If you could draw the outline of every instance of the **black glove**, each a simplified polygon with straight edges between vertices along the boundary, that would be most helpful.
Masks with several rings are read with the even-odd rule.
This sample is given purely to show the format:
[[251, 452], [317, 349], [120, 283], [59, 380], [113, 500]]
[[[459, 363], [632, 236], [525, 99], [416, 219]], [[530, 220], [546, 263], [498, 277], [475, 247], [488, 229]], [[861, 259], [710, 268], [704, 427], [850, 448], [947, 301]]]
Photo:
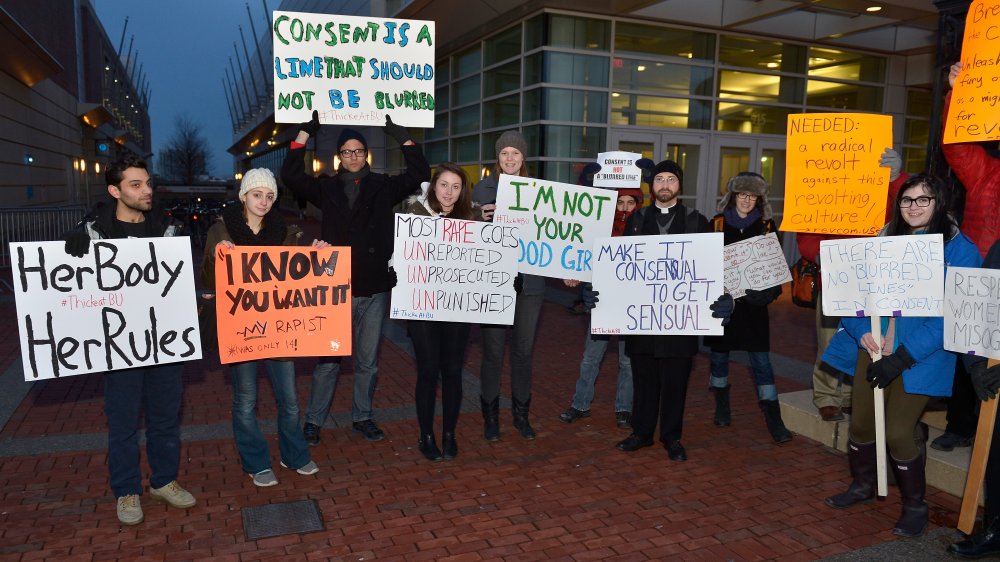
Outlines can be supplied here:
[[394, 268], [390, 267], [388, 271], [391, 281], [390, 288], [395, 287], [398, 283], [398, 277], [396, 272]]
[[318, 110], [314, 110], [312, 114], [311, 120], [302, 123], [299, 127], [299, 131], [305, 132], [311, 136], [309, 137], [317, 137], [321, 125], [318, 116]]
[[766, 306], [775, 300], [781, 294], [781, 288], [778, 286], [758, 291], [750, 289], [747, 290], [745, 296], [743, 297], [746, 303], [757, 306]]
[[987, 361], [980, 361], [973, 364], [969, 369], [969, 373], [976, 395], [980, 400], [985, 401], [996, 397], [998, 389], [1000, 386], [1000, 364], [987, 368]]
[[915, 361], [902, 344], [894, 353], [885, 355], [879, 360], [874, 362], [868, 366], [867, 375], [867, 379], [871, 384], [871, 388], [886, 388], [894, 380], [902, 374], [902, 372], [914, 365]]
[[652, 172], [657, 164], [653, 160], [646, 158], [641, 158], [634, 163], [641, 171], [642, 181], [651, 185], [653, 180]]
[[89, 251], [91, 238], [83, 229], [72, 229], [63, 234], [63, 239], [65, 242], [65, 249], [66, 253], [78, 258], [86, 255]]
[[513, 283], [513, 287], [516, 293], [519, 294], [523, 291], [523, 277], [524, 277], [522, 273], [518, 273], [515, 278]]
[[582, 286], [581, 293], [581, 297], [584, 307], [588, 310], [594, 309], [599, 301], [599, 291], [594, 291], [591, 283], [586, 283]]
[[713, 312], [712, 317], [722, 319], [722, 325], [725, 326], [730, 322], [730, 318], [735, 306], [734, 300], [730, 294], [724, 293], [709, 307]]
[[386, 123], [384, 127], [384, 132], [395, 140], [396, 140], [399, 145], [403, 145], [407, 141], [411, 140], [411, 136], [405, 127], [393, 123], [390, 116], [386, 114]]

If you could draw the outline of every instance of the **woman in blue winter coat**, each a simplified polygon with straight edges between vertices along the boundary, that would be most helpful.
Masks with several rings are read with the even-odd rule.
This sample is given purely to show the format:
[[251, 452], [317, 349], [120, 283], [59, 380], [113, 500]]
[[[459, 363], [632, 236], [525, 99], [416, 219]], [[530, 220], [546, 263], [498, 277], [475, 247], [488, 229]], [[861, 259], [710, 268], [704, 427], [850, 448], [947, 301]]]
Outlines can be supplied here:
[[[871, 332], [871, 319], [846, 317], [841, 322], [840, 327], [823, 356], [822, 361], [841, 372], [855, 375], [848, 449], [850, 470], [853, 480], [846, 492], [826, 498], [826, 504], [841, 509], [873, 500], [876, 488], [876, 464], [874, 388], [884, 388], [886, 441], [903, 503], [902, 513], [893, 530], [894, 534], [910, 537], [921, 535], [928, 521], [928, 507], [925, 501], [925, 450], [914, 438], [915, 428], [931, 396], [950, 396], [955, 367], [956, 356], [943, 348], [943, 317], [916, 317], [882, 318], [882, 347], [877, 346]], [[895, 199], [893, 217], [879, 235], [942, 234], [945, 240], [944, 253], [945, 266], [978, 267], [982, 261], [976, 247], [958, 228], [949, 214], [948, 198], [942, 181], [930, 175], [917, 175], [909, 178], [901, 187]], [[881, 359], [873, 364], [867, 360], [869, 354], [881, 354]], [[867, 385], [858, 379], [858, 373], [866, 373]]]

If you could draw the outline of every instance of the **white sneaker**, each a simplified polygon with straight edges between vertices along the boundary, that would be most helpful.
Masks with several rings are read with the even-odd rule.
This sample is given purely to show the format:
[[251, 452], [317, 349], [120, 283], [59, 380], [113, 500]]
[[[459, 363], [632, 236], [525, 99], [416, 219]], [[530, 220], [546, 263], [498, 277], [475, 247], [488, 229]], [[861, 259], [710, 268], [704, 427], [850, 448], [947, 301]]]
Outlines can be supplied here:
[[140, 496], [134, 494], [117, 498], [117, 515], [120, 522], [124, 525], [135, 525], [141, 523], [144, 519], [144, 515], [140, 503]]
[[[310, 461], [298, 469], [295, 469], [298, 474], [305, 475], [312, 475], [316, 474], [319, 470], [317, 465], [314, 461]], [[284, 468], [289, 468], [285, 463], [281, 462], [281, 466]]]
[[278, 484], [278, 480], [271, 469], [268, 469], [251, 475], [255, 486], [262, 487], [270, 487]]
[[150, 495], [152, 499], [166, 503], [173, 507], [181, 509], [186, 509], [196, 505], [196, 500], [193, 495], [183, 488], [175, 481], [172, 481], [160, 488], [154, 488], [150, 487]]

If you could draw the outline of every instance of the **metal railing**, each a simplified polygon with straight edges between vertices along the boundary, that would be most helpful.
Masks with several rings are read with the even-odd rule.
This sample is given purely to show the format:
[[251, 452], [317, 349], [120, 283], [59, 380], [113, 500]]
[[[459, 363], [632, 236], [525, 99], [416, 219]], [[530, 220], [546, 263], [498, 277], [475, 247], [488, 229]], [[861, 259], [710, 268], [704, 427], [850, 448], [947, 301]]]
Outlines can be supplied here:
[[84, 207], [74, 207], [11, 208], [0, 208], [0, 267], [11, 267], [11, 261], [9, 242], [27, 242], [59, 240], [64, 232], [74, 227], [84, 216], [86, 211]]

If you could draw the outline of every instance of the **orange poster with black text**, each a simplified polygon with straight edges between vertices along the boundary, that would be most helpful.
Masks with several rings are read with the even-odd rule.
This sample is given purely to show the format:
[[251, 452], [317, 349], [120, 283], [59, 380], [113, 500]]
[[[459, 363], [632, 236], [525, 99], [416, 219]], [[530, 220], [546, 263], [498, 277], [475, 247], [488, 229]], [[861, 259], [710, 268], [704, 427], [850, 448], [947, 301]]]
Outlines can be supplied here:
[[969, 6], [962, 44], [961, 58], [962, 69], [956, 80], [952, 94], [943, 136], [943, 143], [976, 142], [1000, 139], [1000, 47], [1000, 0], [973, 0]]
[[216, 300], [220, 362], [229, 363], [270, 358], [350, 355], [352, 346], [350, 269], [351, 253], [350, 247], [331, 247], [323, 248], [276, 246], [238, 246], [233, 249], [221, 248], [216, 255]]
[[851, 113], [811, 113], [789, 115], [786, 142], [786, 174], [783, 215], [780, 230], [785, 231], [863, 236], [874, 235], [884, 226], [890, 170], [878, 164], [885, 147], [892, 147], [892, 117], [887, 115]]

